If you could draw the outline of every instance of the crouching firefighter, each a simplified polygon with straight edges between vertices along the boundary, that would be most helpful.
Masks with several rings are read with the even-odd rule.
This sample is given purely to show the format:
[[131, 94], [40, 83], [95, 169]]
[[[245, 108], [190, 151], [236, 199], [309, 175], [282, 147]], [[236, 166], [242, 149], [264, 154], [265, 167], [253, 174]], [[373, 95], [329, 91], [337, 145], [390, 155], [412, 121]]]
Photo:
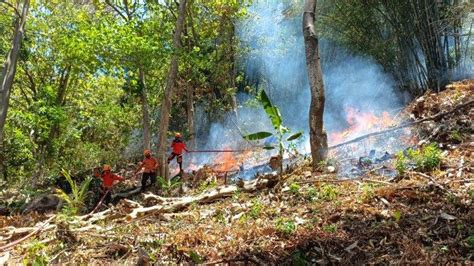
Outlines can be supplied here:
[[175, 157], [177, 158], [177, 162], [179, 166], [181, 175], [183, 172], [182, 164], [183, 160], [182, 156], [183, 156], [184, 151], [188, 151], [185, 143], [183, 142], [182, 137], [180, 133], [176, 133], [175, 135], [175, 139], [173, 140], [171, 145], [172, 151], [171, 155], [168, 158], [168, 165]]
[[111, 195], [113, 186], [115, 181], [123, 181], [125, 178], [121, 176], [112, 173], [111, 170], [111, 166], [109, 165], [104, 165], [101, 173], [100, 176], [102, 179], [102, 183], [100, 188], [99, 189], [100, 193], [100, 197], [105, 204], [106, 204], [110, 203], [112, 198]]
[[143, 170], [141, 184], [141, 192], [145, 191], [146, 187], [146, 184], [149, 178], [151, 183], [150, 186], [153, 186], [156, 182], [158, 164], [157, 160], [153, 157], [151, 155], [151, 151], [149, 150], [145, 150], [144, 153], [144, 157], [143, 161], [139, 163], [138, 167], [135, 172], [136, 173], [137, 173], [141, 170]]

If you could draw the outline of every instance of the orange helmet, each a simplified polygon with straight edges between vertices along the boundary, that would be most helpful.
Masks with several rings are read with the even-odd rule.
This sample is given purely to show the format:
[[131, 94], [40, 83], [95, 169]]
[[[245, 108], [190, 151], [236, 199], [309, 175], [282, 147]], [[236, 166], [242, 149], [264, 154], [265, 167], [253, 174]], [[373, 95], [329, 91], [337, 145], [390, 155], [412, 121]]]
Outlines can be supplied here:
[[182, 137], [181, 133], [177, 132], [175, 134], [176, 139], [177, 138], [181, 138]]
[[103, 171], [111, 171], [111, 166], [106, 164], [106, 165], [103, 166]]
[[145, 151], [144, 149], [144, 154], [145, 156], [150, 155], [151, 155], [151, 151], [147, 149]]

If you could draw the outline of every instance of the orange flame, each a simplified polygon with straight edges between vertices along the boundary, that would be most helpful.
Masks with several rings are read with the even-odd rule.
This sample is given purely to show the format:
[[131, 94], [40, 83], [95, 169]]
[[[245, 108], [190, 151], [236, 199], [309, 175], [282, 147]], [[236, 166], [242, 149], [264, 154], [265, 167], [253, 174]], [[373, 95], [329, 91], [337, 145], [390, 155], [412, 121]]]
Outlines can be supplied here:
[[340, 132], [335, 132], [330, 135], [330, 142], [335, 144], [343, 142], [347, 140], [351, 137], [355, 137], [361, 135], [366, 134], [375, 130], [379, 130], [385, 128], [394, 124], [394, 120], [392, 116], [387, 112], [383, 112], [381, 117], [369, 112], [363, 113], [354, 108], [350, 107], [346, 109], [346, 120], [349, 125], [348, 128]]
[[214, 170], [220, 172], [226, 172], [235, 170], [238, 166], [237, 160], [234, 156], [233, 153], [227, 152], [218, 155], [215, 164]]

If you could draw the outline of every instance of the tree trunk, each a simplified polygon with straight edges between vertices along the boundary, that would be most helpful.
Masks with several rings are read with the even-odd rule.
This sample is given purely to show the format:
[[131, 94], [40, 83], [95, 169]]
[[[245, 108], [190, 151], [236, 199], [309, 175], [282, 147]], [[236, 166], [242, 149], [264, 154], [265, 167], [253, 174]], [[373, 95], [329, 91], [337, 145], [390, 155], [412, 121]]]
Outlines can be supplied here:
[[145, 80], [145, 75], [143, 67], [139, 67], [139, 79], [141, 90], [142, 116], [143, 114], [143, 125], [144, 149], [150, 149], [151, 147], [151, 139], [150, 122], [149, 109], [147, 96], [147, 92]]
[[[143, 134], [143, 150], [151, 148], [151, 135], [150, 124], [151, 126], [149, 111], [149, 107], [147, 95], [147, 90], [145, 80], [145, 68], [143, 65], [139, 65], [138, 69], [139, 73], [139, 85], [141, 89], [141, 93], [140, 98], [142, 106], [142, 112]], [[133, 15], [130, 9], [128, 1], [123, 1], [123, 9], [119, 3], [108, 1], [104, 2], [110, 7], [128, 24], [133, 20]], [[139, 36], [142, 36], [142, 32], [139, 30]], [[140, 1], [137, 1], [132, 4], [133, 6]]]
[[187, 122], [189, 137], [190, 138], [189, 147], [190, 149], [194, 149], [195, 139], [194, 118], [194, 89], [192, 85], [188, 85], [187, 90]]
[[235, 26], [231, 21], [230, 25], [231, 29], [229, 36], [229, 41], [230, 51], [229, 53], [231, 65], [229, 76], [230, 80], [230, 87], [235, 89], [231, 96], [231, 100], [232, 110], [236, 120], [237, 122], [238, 116], [237, 111], [238, 107], [236, 95], [237, 93], [236, 83], [237, 71], [237, 65], [234, 46]]
[[444, 53], [443, 44], [441, 36], [442, 28], [440, 24], [439, 26], [440, 17], [437, 4], [426, 0], [417, 0], [412, 3], [413, 10], [417, 23], [415, 27], [416, 38], [420, 44], [425, 59], [427, 72], [427, 83], [429, 89], [438, 91], [443, 87], [447, 85], [449, 79], [448, 74], [447, 60]]
[[317, 169], [318, 162], [326, 159], [328, 147], [327, 142], [327, 135], [323, 125], [323, 119], [325, 99], [324, 86], [320, 62], [318, 42], [319, 42], [315, 28], [315, 16], [317, 0], [306, 0], [303, 18], [303, 28], [305, 47], [307, 68], [311, 94], [311, 101], [309, 117], [310, 137], [311, 152], [313, 161], [313, 172]]
[[12, 87], [16, 70], [17, 61], [21, 46], [21, 41], [23, 37], [24, 33], [24, 26], [26, 22], [26, 18], [28, 11], [30, 2], [29, 0], [25, 0], [23, 5], [21, 17], [18, 20], [15, 31], [11, 49], [8, 54], [1, 74], [0, 81], [0, 151], [0, 174], [3, 174], [6, 179], [6, 171], [4, 163], [4, 129], [6, 121], [7, 113], [9, 105], [9, 100]]
[[[55, 149], [54, 145], [54, 140], [60, 136], [61, 130], [61, 125], [60, 121], [55, 121], [52, 125], [48, 134], [48, 137], [45, 141], [41, 156], [39, 161], [41, 165], [38, 166], [33, 183], [34, 188], [38, 181], [44, 177], [44, 171], [47, 167], [52, 165], [55, 161], [56, 156], [59, 151]], [[63, 108], [66, 102], [66, 96], [67, 90], [71, 81], [72, 68], [71, 64], [62, 69], [60, 74], [56, 98], [54, 104], [58, 108]]]
[[148, 207], [139, 206], [138, 208], [134, 208], [127, 216], [127, 220], [132, 220], [146, 214], [155, 213], [161, 213], [172, 212], [176, 210], [185, 208], [194, 203], [208, 203], [234, 195], [238, 191], [249, 193], [260, 190], [275, 187], [278, 183], [278, 176], [268, 175], [267, 176], [244, 182], [245, 181], [240, 182], [235, 185], [227, 185], [221, 186], [209, 191], [196, 195], [177, 198], [162, 197], [149, 193], [144, 196], [145, 200], [152, 199], [159, 202], [157, 203], [159, 204]]
[[173, 37], [173, 43], [174, 53], [172, 57], [166, 84], [164, 98], [162, 101], [159, 130], [158, 148], [157, 153], [160, 166], [160, 174], [168, 180], [167, 171], [166, 151], [168, 146], [167, 138], [167, 134], [169, 126], [169, 119], [172, 101], [172, 98], [177, 76], [178, 72], [178, 52], [181, 47], [181, 42], [180, 37], [183, 30], [187, 0], [179, 0], [179, 13], [177, 18], [175, 31]]

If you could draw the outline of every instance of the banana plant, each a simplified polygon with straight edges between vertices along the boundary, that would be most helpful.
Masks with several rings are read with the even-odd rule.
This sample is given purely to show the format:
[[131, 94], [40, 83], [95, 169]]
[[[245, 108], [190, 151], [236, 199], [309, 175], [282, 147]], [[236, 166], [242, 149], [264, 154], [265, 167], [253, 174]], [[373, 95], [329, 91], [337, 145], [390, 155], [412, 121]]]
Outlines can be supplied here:
[[90, 183], [92, 179], [89, 177], [85, 180], [79, 185], [72, 179], [70, 175], [67, 171], [63, 169], [62, 172], [63, 175], [71, 187], [72, 193], [68, 194], [60, 189], [56, 189], [56, 195], [66, 203], [67, 210], [70, 214], [75, 215], [82, 211], [85, 207], [85, 202], [89, 187]]
[[164, 178], [165, 177], [158, 176], [157, 179], [159, 185], [162, 189], [165, 194], [169, 196], [170, 196], [172, 191], [177, 188], [181, 186], [182, 182], [178, 180], [174, 179], [173, 179], [169, 181]]
[[[263, 131], [254, 133], [244, 136], [244, 139], [252, 141], [262, 140], [272, 136], [276, 137], [280, 160], [279, 159], [280, 174], [283, 173], [283, 154], [289, 149], [285, 145], [285, 143], [290, 143], [297, 140], [302, 137], [303, 133], [302, 131], [292, 134], [291, 130], [287, 127], [283, 125], [283, 120], [280, 111], [277, 106], [273, 105], [266, 92], [262, 89], [259, 94], [257, 98], [271, 122], [274, 129], [274, 133]], [[266, 145], [263, 149], [271, 150], [277, 148], [277, 147], [270, 145]]]

